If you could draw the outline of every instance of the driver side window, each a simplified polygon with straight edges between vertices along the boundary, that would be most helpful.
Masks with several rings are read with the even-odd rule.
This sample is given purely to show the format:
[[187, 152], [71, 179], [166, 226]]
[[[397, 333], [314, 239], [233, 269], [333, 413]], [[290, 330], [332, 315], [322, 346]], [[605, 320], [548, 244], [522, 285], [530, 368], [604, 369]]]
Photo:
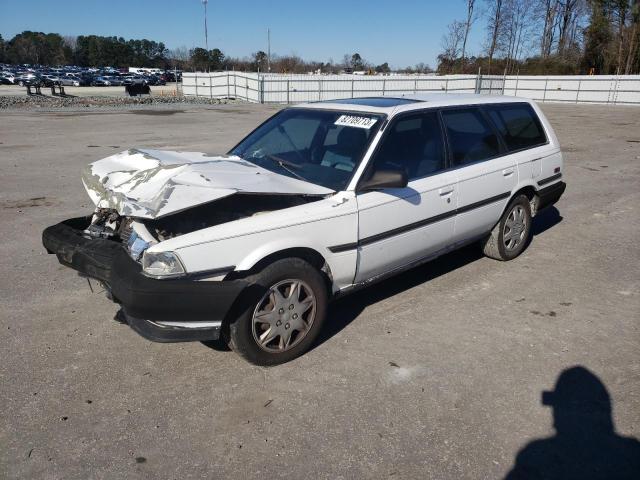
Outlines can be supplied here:
[[404, 116], [396, 120], [390, 125], [390, 129], [374, 157], [372, 173], [377, 170], [404, 170], [407, 174], [409, 181], [421, 178], [435, 173], [445, 169], [445, 157], [444, 142], [437, 112], [431, 111]]

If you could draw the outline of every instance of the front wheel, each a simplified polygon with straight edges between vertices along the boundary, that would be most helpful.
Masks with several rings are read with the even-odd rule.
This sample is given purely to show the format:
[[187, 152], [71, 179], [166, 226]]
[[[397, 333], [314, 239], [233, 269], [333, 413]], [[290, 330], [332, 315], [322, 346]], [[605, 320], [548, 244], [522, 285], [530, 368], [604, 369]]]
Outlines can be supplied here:
[[532, 218], [531, 213], [531, 208], [529, 200], [525, 195], [517, 195], [509, 204], [499, 222], [493, 229], [488, 237], [483, 242], [483, 251], [488, 257], [503, 261], [512, 260], [522, 253], [528, 244], [530, 239]]
[[306, 261], [298, 258], [287, 258], [272, 263], [256, 274], [248, 278], [251, 284], [244, 299], [244, 303], [239, 316], [229, 324], [225, 334], [230, 348], [239, 354], [251, 363], [262, 366], [270, 366], [287, 362], [305, 353], [311, 346], [320, 332], [326, 316], [328, 296], [326, 283], [321, 273]]

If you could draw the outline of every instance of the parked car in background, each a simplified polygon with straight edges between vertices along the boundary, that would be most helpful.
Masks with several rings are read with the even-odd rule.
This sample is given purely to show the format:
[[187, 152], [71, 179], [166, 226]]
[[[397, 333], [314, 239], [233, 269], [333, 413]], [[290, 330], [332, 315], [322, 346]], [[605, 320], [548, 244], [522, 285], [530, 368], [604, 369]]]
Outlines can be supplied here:
[[104, 77], [98, 76], [100, 77], [95, 77], [91, 82], [91, 86], [111, 86], [111, 82], [105, 77]]
[[487, 256], [499, 260], [512, 260], [522, 253], [531, 240], [532, 218], [542, 209], [557, 202], [564, 191], [562, 154], [555, 133], [539, 108], [531, 101], [513, 97], [458, 94], [432, 94], [401, 97], [356, 98], [299, 105], [280, 111], [247, 136], [226, 155], [132, 149], [95, 162], [84, 170], [83, 183], [96, 207], [92, 214], [48, 227], [43, 234], [44, 247], [63, 264], [103, 283], [109, 297], [121, 306], [122, 318], [140, 334], [154, 341], [184, 341], [222, 338], [249, 362], [264, 366], [290, 361], [310, 348], [326, 320], [328, 301], [401, 272], [475, 241]]
[[128, 86], [126, 85], [142, 84], [146, 84], [144, 77], [136, 75], [129, 75], [131, 76], [127, 76], [123, 77], [123, 85]]
[[16, 82], [16, 77], [14, 73], [6, 71], [4, 71], [0, 73], [0, 82], [1, 80], [3, 84], [15, 84]]
[[20, 86], [40, 84], [41, 80], [39, 75], [34, 73], [23, 73], [16, 77], [15, 82]]
[[59, 83], [59, 79], [57, 76], [48, 74], [44, 74], [40, 76], [42, 86], [49, 87]]
[[73, 77], [60, 76], [57, 80], [60, 85], [67, 86], [80, 86], [81, 84], [80, 80], [77, 78]]
[[108, 76], [103, 78], [110, 82], [111, 87], [112, 86], [120, 86], [124, 85], [124, 80], [118, 76]]

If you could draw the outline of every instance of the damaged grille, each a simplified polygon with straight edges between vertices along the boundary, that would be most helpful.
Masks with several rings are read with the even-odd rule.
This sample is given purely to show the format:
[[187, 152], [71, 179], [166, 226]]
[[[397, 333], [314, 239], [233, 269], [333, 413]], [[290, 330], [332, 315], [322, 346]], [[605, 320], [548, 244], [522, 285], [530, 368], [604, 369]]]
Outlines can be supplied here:
[[116, 210], [110, 209], [97, 209], [93, 215], [91, 223], [84, 232], [88, 237], [95, 238], [103, 238], [126, 243], [128, 241], [132, 231], [132, 219], [125, 217], [121, 217]]
[[131, 219], [126, 218], [122, 223], [118, 233], [121, 240], [124, 244], [128, 244], [128, 243], [133, 232], [132, 224]]

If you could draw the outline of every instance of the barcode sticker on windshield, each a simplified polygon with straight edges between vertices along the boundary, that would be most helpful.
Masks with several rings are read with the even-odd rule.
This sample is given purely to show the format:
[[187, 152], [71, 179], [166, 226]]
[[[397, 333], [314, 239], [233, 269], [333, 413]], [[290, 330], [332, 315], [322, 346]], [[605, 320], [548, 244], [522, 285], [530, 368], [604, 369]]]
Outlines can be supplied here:
[[335, 121], [335, 125], [368, 129], [369, 129], [377, 122], [376, 118], [367, 117], [350, 115], [342, 115]]

